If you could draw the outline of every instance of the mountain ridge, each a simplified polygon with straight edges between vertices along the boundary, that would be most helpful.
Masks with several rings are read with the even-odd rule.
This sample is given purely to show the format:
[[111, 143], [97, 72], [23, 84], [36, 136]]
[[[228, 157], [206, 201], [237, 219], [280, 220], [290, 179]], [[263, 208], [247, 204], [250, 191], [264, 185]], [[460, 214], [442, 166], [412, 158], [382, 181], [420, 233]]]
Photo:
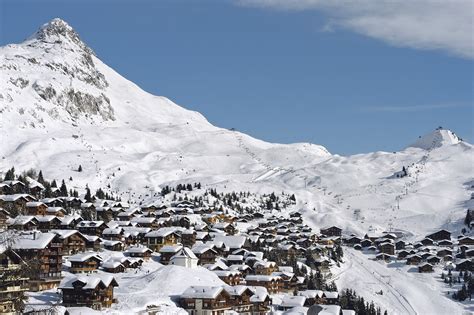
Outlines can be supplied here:
[[[236, 131], [213, 126], [199, 113], [182, 108], [166, 98], [149, 94], [116, 72], [87, 50], [68, 40], [56, 41], [56, 36], [80, 37], [60, 20], [52, 20], [37, 32], [25, 42], [0, 48], [0, 104], [2, 141], [0, 173], [14, 165], [17, 170], [41, 169], [48, 178], [73, 178], [67, 185], [80, 190], [87, 184], [93, 189], [109, 187], [110, 191], [136, 202], [145, 195], [160, 190], [163, 185], [201, 181], [204, 185], [226, 190], [251, 190], [265, 193], [284, 190], [295, 192], [299, 198], [297, 209], [315, 226], [337, 224], [350, 230], [385, 229], [391, 224], [411, 233], [417, 233], [455, 222], [464, 212], [462, 203], [468, 196], [463, 184], [472, 180], [473, 150], [471, 145], [465, 142], [448, 141], [449, 137], [430, 146], [414, 145], [398, 152], [377, 152], [347, 156], [332, 155], [322, 146], [307, 143], [279, 144], [265, 142]], [[425, 228], [419, 226], [418, 214], [433, 219]], [[409, 176], [398, 178], [391, 176], [401, 171], [404, 166], [410, 169]], [[437, 193], [444, 184], [453, 198]], [[401, 211], [394, 212], [395, 200], [401, 200]], [[422, 144], [429, 144], [434, 138], [426, 135]], [[441, 201], [429, 196], [439, 194]], [[84, 171], [76, 172], [80, 164]]]

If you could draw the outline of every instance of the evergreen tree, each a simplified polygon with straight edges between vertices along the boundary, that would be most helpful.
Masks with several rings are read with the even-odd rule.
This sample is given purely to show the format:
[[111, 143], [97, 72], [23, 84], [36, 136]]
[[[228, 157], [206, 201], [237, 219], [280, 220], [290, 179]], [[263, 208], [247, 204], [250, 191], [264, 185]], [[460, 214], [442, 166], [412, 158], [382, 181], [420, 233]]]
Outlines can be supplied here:
[[470, 226], [470, 224], [472, 220], [471, 214], [469, 209], [468, 208], [464, 222], [465, 225]]
[[86, 192], [85, 197], [84, 197], [87, 202], [91, 202], [92, 200], [92, 198], [90, 190], [88, 186], [86, 186]]
[[45, 181], [43, 177], [42, 171], [40, 170], [38, 174], [38, 176], [37, 181], [43, 185], [45, 184]]
[[68, 194], [68, 190], [64, 180], [63, 179], [59, 190], [60, 191], [60, 195], [62, 196], [66, 196], [67, 198]]
[[4, 177], [4, 181], [10, 180], [14, 180], [15, 178], [15, 170], [13, 166], [12, 168], [7, 171]]
[[82, 172], [82, 167], [80, 164], [77, 170], [78, 172]]

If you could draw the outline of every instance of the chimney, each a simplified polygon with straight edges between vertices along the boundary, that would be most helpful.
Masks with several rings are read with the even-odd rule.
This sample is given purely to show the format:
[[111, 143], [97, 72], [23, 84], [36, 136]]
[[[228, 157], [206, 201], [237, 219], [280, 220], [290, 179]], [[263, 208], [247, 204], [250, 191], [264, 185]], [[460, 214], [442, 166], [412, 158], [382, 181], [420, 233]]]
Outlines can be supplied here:
[[33, 240], [36, 240], [36, 236], [37, 232], [35, 229], [33, 232]]

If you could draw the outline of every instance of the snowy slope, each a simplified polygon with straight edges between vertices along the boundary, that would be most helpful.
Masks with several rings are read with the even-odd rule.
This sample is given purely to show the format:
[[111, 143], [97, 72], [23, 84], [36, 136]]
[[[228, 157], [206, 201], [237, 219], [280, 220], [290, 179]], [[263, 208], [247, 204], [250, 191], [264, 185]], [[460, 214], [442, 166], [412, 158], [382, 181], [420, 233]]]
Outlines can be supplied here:
[[[0, 172], [14, 165], [19, 170], [42, 169], [47, 178], [73, 178], [67, 185], [81, 189], [87, 184], [94, 189], [110, 185], [110, 190], [133, 200], [170, 183], [199, 181], [222, 190], [249, 190], [264, 192], [285, 190], [297, 193], [298, 207], [315, 228], [334, 223], [361, 234], [369, 230], [401, 229], [408, 234], [419, 235], [441, 227], [457, 227], [465, 211], [464, 201], [471, 195], [464, 184], [473, 180], [473, 146], [462, 141], [449, 130], [436, 130], [422, 137], [403, 151], [394, 153], [380, 152], [345, 157], [331, 154], [323, 147], [312, 144], [273, 144], [261, 141], [238, 132], [213, 126], [200, 114], [183, 108], [163, 97], [151, 95], [121, 76], [102, 62], [67, 23], [58, 18], [43, 26], [25, 42], [0, 48], [0, 103], [1, 121]], [[409, 176], [397, 179], [394, 175], [406, 166]], [[79, 165], [84, 169], [81, 173], [76, 171]]]
[[[83, 189], [86, 183], [93, 189], [110, 185], [110, 190], [132, 201], [166, 184], [201, 181], [205, 188], [211, 186], [221, 190], [249, 190], [257, 192], [283, 191], [296, 193], [298, 203], [295, 209], [302, 212], [307, 222], [317, 230], [325, 225], [336, 224], [361, 236], [368, 232], [375, 233], [390, 229], [404, 232], [407, 239], [417, 238], [442, 227], [457, 231], [461, 229], [474, 178], [474, 154], [472, 145], [462, 141], [449, 130], [438, 129], [425, 135], [400, 152], [377, 152], [344, 157], [330, 154], [324, 147], [312, 144], [273, 144], [261, 141], [238, 132], [213, 126], [201, 115], [178, 106], [168, 99], [149, 94], [108, 67], [80, 39], [76, 32], [63, 21], [56, 19], [46, 24], [25, 42], [0, 48], [0, 158], [0, 173], [14, 165], [17, 170], [42, 169], [47, 179], [73, 178], [67, 186]], [[371, 268], [382, 274], [386, 272], [392, 281], [384, 284], [368, 274], [362, 266], [363, 257], [354, 257], [352, 265], [338, 279], [340, 285], [362, 283], [356, 289], [369, 296], [380, 286], [388, 290], [391, 285], [411, 298], [408, 302], [398, 301], [396, 291], [377, 298], [377, 302], [396, 313], [423, 313], [423, 305], [429, 305], [435, 310], [458, 312], [460, 308], [444, 298], [440, 300], [433, 298], [438, 285], [412, 273], [399, 274], [396, 268], [388, 268], [371, 263]], [[144, 282], [150, 285], [146, 290], [151, 291], [156, 280], [167, 276], [159, 270], [149, 275], [142, 275], [144, 281], [130, 279], [117, 293], [124, 300], [129, 293], [127, 284], [140, 286]], [[145, 302], [136, 297], [130, 300], [130, 310]], [[409, 176], [397, 177], [404, 166]], [[79, 165], [84, 169], [81, 173], [76, 171]]]

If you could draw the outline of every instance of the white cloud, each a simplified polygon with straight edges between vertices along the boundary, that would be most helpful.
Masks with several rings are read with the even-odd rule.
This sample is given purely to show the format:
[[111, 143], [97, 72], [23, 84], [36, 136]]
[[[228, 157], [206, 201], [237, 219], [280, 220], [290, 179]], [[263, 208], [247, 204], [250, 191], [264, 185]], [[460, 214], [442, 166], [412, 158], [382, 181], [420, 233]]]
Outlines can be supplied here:
[[325, 29], [348, 29], [366, 36], [382, 40], [392, 45], [419, 49], [442, 50], [452, 54], [466, 58], [474, 59], [474, 31], [473, 27], [474, 13], [474, 1], [470, 0], [363, 0], [356, 1], [327, 0], [235, 0], [239, 5], [288, 10], [316, 10], [321, 11], [327, 16], [329, 21]]

